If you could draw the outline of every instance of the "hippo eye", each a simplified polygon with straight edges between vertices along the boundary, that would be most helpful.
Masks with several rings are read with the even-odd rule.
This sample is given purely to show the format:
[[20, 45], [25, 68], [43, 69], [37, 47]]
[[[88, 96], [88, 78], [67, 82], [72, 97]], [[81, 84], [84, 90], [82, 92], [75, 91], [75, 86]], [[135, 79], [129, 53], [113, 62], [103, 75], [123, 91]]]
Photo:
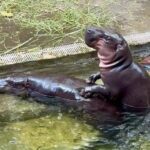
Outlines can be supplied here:
[[113, 39], [109, 36], [107, 36], [106, 39], [107, 40], [109, 41]]

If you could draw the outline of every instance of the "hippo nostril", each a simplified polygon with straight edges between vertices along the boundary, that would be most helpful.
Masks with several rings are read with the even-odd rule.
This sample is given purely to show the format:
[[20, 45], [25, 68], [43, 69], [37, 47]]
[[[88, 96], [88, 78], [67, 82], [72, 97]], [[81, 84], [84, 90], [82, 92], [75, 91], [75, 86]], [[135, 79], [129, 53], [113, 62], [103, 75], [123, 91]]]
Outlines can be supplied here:
[[89, 34], [94, 32], [90, 29], [87, 29], [87, 33], [89, 33]]

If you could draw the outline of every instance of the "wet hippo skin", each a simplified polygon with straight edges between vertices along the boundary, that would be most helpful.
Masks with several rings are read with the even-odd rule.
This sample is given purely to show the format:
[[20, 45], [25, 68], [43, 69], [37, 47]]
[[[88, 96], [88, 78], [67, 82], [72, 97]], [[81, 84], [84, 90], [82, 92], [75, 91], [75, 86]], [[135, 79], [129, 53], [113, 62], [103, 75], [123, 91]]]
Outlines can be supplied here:
[[82, 87], [86, 87], [88, 84], [84, 81], [86, 80], [78, 79], [73, 77], [61, 76], [59, 75], [55, 76], [51, 76], [47, 74], [41, 73], [43, 74], [18, 75], [17, 75], [0, 79], [0, 93], [5, 93], [9, 94], [11, 93], [18, 96], [24, 97], [28, 100], [28, 97], [32, 97], [34, 101], [36, 101], [45, 104], [51, 104], [52, 101], [56, 101], [56, 106], [58, 102], [59, 103], [60, 103], [66, 107], [73, 108], [79, 112], [90, 114], [90, 117], [95, 118], [101, 121], [102, 122], [108, 121], [108, 120], [113, 118], [114, 119], [120, 117], [120, 113], [118, 109], [114, 106], [105, 101], [95, 97], [95, 98], [84, 99], [84, 98], [80, 96], [78, 90]]
[[119, 34], [113, 31], [95, 27], [88, 27], [85, 33], [85, 42], [88, 46], [93, 48], [96, 50], [99, 61], [100, 72], [96, 74], [90, 76], [87, 82], [91, 84], [94, 84], [96, 80], [101, 78], [104, 84], [105, 85], [91, 85], [86, 87], [81, 90], [80, 94], [84, 97], [92, 97], [92, 95], [96, 93], [105, 97], [109, 101], [123, 109], [139, 111], [144, 110], [150, 107], [150, 78], [147, 72], [138, 64], [133, 61], [128, 45], [124, 38]]

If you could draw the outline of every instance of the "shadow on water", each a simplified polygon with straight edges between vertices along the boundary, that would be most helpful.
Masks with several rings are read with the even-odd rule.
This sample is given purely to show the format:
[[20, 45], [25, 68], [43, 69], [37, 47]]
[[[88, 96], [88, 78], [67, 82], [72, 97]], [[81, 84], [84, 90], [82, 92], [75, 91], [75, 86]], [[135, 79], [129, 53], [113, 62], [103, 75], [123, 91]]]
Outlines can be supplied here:
[[[35, 149], [42, 150], [60, 150], [75, 150], [73, 149], [85, 150], [148, 150], [150, 139], [150, 114], [143, 115], [129, 114], [125, 114], [122, 118], [121, 122], [113, 123], [102, 124], [96, 118], [88, 118], [88, 122], [85, 120], [90, 116], [85, 116], [80, 112], [76, 112], [72, 109], [65, 108], [58, 104], [54, 103], [48, 106], [40, 104], [34, 102], [29, 102], [21, 98], [16, 97], [8, 95], [0, 95], [0, 149], [5, 150], [37, 150]], [[82, 78], [87, 78], [90, 74], [99, 71], [97, 63], [98, 63], [94, 53], [90, 53], [82, 55], [73, 56], [56, 59], [37, 62], [31, 62], [27, 63], [1, 67], [0, 75], [3, 76], [24, 73], [28, 74], [32, 73], [45, 72], [56, 75], [60, 73], [77, 77]], [[142, 47], [137, 47], [131, 48], [134, 50], [133, 53], [136, 59], [139, 60], [143, 57], [148, 56], [150, 51], [149, 49], [149, 45]], [[32, 99], [28, 100], [32, 101]]]

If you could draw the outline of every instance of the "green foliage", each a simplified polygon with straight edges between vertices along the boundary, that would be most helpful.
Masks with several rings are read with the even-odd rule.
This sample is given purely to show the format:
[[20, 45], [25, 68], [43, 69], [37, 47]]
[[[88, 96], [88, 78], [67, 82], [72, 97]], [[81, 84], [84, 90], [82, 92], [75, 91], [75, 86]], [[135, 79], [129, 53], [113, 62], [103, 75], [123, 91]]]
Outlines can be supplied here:
[[23, 0], [3, 0], [0, 7], [0, 11], [3, 17], [8, 17], [13, 20], [16, 24], [20, 24], [22, 27], [31, 28], [35, 29], [38, 33], [43, 33], [49, 35], [54, 38], [75, 37], [78, 35], [81, 37], [84, 29], [88, 25], [106, 26], [111, 25], [114, 19], [108, 11], [106, 6], [110, 3], [108, 0], [105, 0], [104, 4], [100, 6], [98, 5], [93, 5], [90, 0], [78, 1], [80, 0], [41, 0]]

